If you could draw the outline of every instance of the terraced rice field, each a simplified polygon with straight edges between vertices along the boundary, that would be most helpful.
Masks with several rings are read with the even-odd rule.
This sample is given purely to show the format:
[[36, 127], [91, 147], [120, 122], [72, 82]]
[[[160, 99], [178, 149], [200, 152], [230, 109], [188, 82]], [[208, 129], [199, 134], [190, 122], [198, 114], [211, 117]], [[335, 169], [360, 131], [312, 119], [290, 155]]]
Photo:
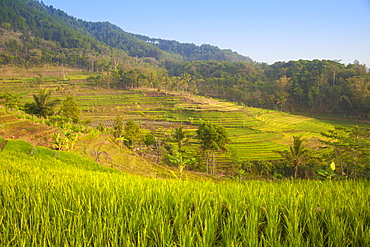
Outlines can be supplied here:
[[23, 119], [19, 119], [13, 115], [0, 111], [0, 136], [7, 139], [20, 139], [35, 143], [38, 145], [50, 146], [51, 140], [51, 134], [58, 130], [56, 128], [50, 127], [43, 124], [33, 122], [29, 120]]
[[[237, 150], [240, 161], [277, 159], [280, 157], [273, 151], [286, 149], [292, 144], [292, 135], [301, 135], [309, 140], [321, 138], [320, 133], [333, 128], [331, 123], [300, 115], [292, 115], [283, 112], [247, 107], [224, 101], [205, 97], [193, 96], [167, 92], [159, 92], [155, 90], [109, 90], [97, 89], [85, 81], [89, 73], [74, 71], [68, 72], [69, 81], [60, 80], [61, 70], [54, 73], [45, 72], [42, 84], [30, 88], [30, 82], [38, 73], [32, 73], [33, 77], [15, 77], [11, 80], [1, 79], [0, 90], [15, 92], [21, 95], [21, 105], [32, 100], [32, 94], [37, 92], [41, 88], [47, 88], [53, 93], [53, 97], [62, 99], [68, 93], [73, 92], [82, 110], [82, 120], [88, 120], [92, 122], [91, 126], [96, 126], [100, 123], [110, 126], [115, 118], [119, 114], [126, 120], [132, 119], [141, 124], [143, 128], [156, 128], [159, 135], [168, 132], [182, 124], [193, 136], [200, 121], [210, 121], [216, 124], [223, 126], [228, 130], [231, 141], [231, 147]], [[19, 132], [23, 132], [21, 122], [11, 127]], [[195, 151], [197, 147], [197, 140], [192, 139], [193, 146], [187, 148], [191, 151]], [[12, 123], [4, 121], [0, 124], [12, 125]], [[27, 134], [33, 130], [25, 130]], [[21, 87], [22, 83], [28, 86]]]
[[[145, 90], [141, 91], [105, 90], [95, 91], [85, 86], [85, 90], [80, 86], [75, 95], [82, 110], [82, 120], [92, 120], [92, 126], [96, 126], [100, 123], [111, 126], [114, 119], [119, 113], [126, 120], [132, 119], [141, 124], [143, 128], [157, 128], [159, 135], [172, 130], [182, 124], [194, 137], [199, 121], [209, 121], [225, 127], [228, 131], [231, 141], [232, 148], [237, 150], [240, 161], [277, 159], [281, 157], [274, 151], [287, 149], [292, 141], [292, 135], [300, 135], [320, 138], [320, 132], [330, 129], [332, 125], [311, 118], [298, 115], [290, 115], [286, 113], [244, 107], [235, 104], [202, 97], [198, 97], [175, 94], [168, 94]], [[188, 147], [189, 151], [195, 151], [197, 147], [197, 140], [192, 139], [193, 146]], [[59, 92], [55, 92], [53, 97], [64, 96]], [[27, 100], [23, 99], [24, 103], [31, 100], [30, 96]], [[228, 157], [222, 160], [227, 162]], [[22, 124], [18, 123], [21, 129]]]

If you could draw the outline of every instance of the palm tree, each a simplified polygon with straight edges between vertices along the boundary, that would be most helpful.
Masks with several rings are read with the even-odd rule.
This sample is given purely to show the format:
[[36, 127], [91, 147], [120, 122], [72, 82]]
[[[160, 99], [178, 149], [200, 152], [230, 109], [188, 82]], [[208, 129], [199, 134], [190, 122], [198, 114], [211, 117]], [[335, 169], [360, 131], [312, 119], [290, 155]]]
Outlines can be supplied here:
[[309, 150], [305, 149], [303, 142], [307, 140], [304, 139], [303, 140], [301, 136], [293, 136], [293, 146], [290, 147], [290, 150], [278, 151], [277, 152], [285, 159], [291, 164], [293, 165], [294, 171], [294, 178], [296, 179], [298, 172], [298, 168], [304, 160], [308, 158], [308, 154]]
[[40, 90], [38, 94], [33, 94], [34, 102], [25, 104], [25, 110], [27, 113], [36, 115], [42, 117], [51, 116], [54, 112], [53, 107], [54, 109], [55, 105], [60, 101], [58, 100], [51, 100], [51, 92], [46, 89], [42, 89], [44, 90]]

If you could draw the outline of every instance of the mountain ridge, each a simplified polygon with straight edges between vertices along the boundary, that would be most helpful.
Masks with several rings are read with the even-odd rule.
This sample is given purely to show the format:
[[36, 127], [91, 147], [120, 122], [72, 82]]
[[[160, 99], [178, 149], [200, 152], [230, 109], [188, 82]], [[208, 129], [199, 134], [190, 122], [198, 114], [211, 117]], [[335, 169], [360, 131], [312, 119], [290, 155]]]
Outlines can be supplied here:
[[[253, 62], [253, 60], [230, 50], [222, 50], [216, 46], [204, 44], [200, 46], [194, 44], [184, 43], [180, 43], [179, 41], [159, 39], [137, 34], [129, 33], [125, 31], [120, 27], [107, 21], [97, 22], [86, 21], [69, 15], [62, 10], [54, 8], [52, 5], [48, 6], [43, 3], [36, 0], [22, 0], [34, 5], [32, 2], [40, 4], [34, 7], [45, 9], [48, 14], [66, 27], [97, 40], [103, 42], [109, 46], [125, 51], [129, 56], [142, 58], [145, 57], [152, 57], [158, 60], [169, 59], [173, 59], [183, 61], [242, 61]], [[153, 44], [152, 40], [160, 41], [161, 45]], [[176, 49], [172, 49], [175, 45]]]
[[[221, 49], [216, 46], [208, 44], [196, 45], [193, 43], [182, 43], [178, 41], [174, 40], [169, 40], [157, 38], [152, 38], [144, 35], [134, 34], [130, 34], [141, 40], [151, 44], [167, 52], [183, 55], [185, 61], [235, 61], [254, 62], [251, 58], [241, 55], [235, 52], [230, 49]], [[209, 59], [213, 57], [215, 59]]]

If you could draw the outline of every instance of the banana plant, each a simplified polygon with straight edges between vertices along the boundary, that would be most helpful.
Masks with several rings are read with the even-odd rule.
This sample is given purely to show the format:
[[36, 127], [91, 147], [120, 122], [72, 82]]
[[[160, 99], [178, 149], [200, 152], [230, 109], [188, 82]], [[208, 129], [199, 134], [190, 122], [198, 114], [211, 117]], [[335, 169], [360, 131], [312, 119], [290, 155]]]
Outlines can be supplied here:
[[73, 151], [74, 147], [74, 146], [77, 142], [79, 136], [76, 132], [76, 134], [73, 134], [73, 130], [65, 130], [59, 127], [60, 130], [65, 137], [65, 141], [64, 145], [66, 150], [69, 151]]
[[53, 133], [52, 136], [54, 140], [52, 143], [56, 150], [62, 150], [65, 146], [65, 138], [62, 137], [60, 133]]
[[336, 173], [335, 172], [336, 166], [334, 162], [332, 162], [327, 168], [326, 170], [321, 169], [317, 171], [318, 173], [318, 174], [327, 179], [332, 180], [332, 178], [336, 177]]
[[97, 150], [91, 149], [90, 151], [92, 156], [93, 155], [95, 158], [95, 162], [101, 162], [100, 157], [100, 156], [104, 156], [110, 163], [113, 168], [113, 160], [108, 152], [104, 151], [100, 151], [103, 145], [107, 143], [106, 141], [102, 141], [104, 142], [100, 142], [100, 144]]
[[243, 177], [244, 176], [248, 174], [247, 172], [246, 172], [242, 169], [238, 169], [234, 172], [236, 172], [237, 176], [236, 175], [237, 180], [241, 180]]
[[122, 149], [123, 147], [124, 142], [129, 141], [125, 138], [124, 137], [123, 135], [122, 137], [116, 138], [115, 137], [115, 142], [119, 144], [119, 148]]
[[190, 158], [186, 156], [185, 156], [180, 152], [176, 150], [175, 150], [173, 155], [167, 154], [168, 157], [170, 161], [178, 167], [180, 174], [180, 178], [182, 178], [183, 172], [183, 171], [185, 168], [187, 166], [195, 162], [195, 158]]

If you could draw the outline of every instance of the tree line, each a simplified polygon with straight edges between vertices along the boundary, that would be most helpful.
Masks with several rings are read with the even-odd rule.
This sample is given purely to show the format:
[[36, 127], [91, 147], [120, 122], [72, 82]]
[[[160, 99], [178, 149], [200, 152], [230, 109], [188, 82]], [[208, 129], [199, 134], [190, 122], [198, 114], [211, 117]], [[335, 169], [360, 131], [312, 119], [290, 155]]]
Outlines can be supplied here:
[[345, 65], [336, 61], [326, 60], [298, 60], [300, 61], [279, 62], [269, 65], [263, 63], [223, 62], [216, 61], [210, 62], [177, 62], [173, 61], [164, 63], [170, 76], [176, 76], [188, 74], [196, 85], [200, 94], [221, 98], [251, 106], [284, 111], [292, 111], [324, 113], [335, 113], [355, 115], [366, 117], [370, 114], [370, 74], [365, 66], [356, 61], [352, 64]]

